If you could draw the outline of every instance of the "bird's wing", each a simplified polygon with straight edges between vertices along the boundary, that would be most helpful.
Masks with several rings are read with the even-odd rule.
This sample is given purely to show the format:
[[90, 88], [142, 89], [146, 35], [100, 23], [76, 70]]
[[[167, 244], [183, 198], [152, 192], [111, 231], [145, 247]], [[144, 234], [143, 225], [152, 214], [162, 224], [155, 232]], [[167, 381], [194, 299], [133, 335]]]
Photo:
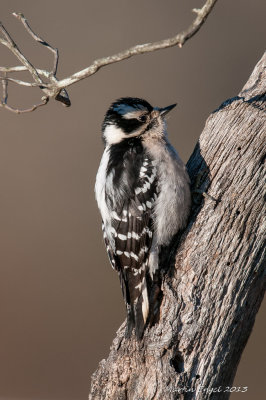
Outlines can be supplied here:
[[112, 265], [119, 273], [123, 296], [127, 306], [128, 312], [128, 334], [130, 335], [133, 326], [135, 326], [137, 336], [141, 337], [143, 332], [145, 323], [148, 317], [149, 307], [148, 292], [146, 278], [148, 264], [149, 252], [152, 244], [153, 234], [153, 204], [157, 196], [157, 187], [156, 170], [152, 163], [145, 160], [139, 171], [139, 177], [136, 181], [134, 189], [129, 197], [127, 197], [120, 209], [112, 212], [111, 230], [114, 242], [114, 246], [111, 245], [105, 233], [105, 242], [110, 260]]

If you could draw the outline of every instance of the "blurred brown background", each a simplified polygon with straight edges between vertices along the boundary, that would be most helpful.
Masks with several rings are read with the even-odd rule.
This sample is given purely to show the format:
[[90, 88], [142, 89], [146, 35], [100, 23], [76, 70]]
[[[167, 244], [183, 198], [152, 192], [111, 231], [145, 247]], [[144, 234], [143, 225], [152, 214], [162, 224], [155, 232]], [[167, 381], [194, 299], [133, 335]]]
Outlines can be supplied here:
[[[88, 394], [89, 378], [101, 359], [107, 356], [112, 339], [125, 316], [123, 303], [117, 275], [110, 267], [102, 240], [99, 215], [94, 198], [95, 176], [103, 149], [100, 134], [100, 126], [105, 112], [111, 101], [121, 96], [143, 97], [155, 105], [162, 107], [177, 101], [179, 105], [171, 115], [169, 122], [170, 138], [184, 160], [188, 159], [210, 112], [226, 99], [237, 94], [247, 79], [264, 50], [266, 3], [262, 0], [220, 0], [200, 32], [181, 49], [174, 48], [140, 56], [105, 68], [94, 76], [75, 85], [69, 89], [73, 107], [66, 109], [55, 101], [31, 114], [18, 116], [1, 109], [0, 158], [0, 400], [7, 400], [85, 400]], [[52, 66], [52, 57], [49, 51], [33, 42], [17, 20], [10, 15], [12, 11], [23, 12], [32, 24], [33, 29], [60, 51], [59, 77], [63, 78], [89, 65], [94, 59], [115, 53], [135, 44], [157, 40], [171, 36], [188, 26], [194, 17], [190, 9], [202, 6], [204, 0], [160, 0], [71, 1], [1, 0], [0, 18], [33, 63], [40, 67]], [[264, 394], [262, 337], [264, 328], [261, 308], [252, 334], [241, 361], [234, 385], [249, 387], [247, 393], [232, 395], [232, 399], [261, 399]], [[38, 90], [10, 86], [10, 104], [25, 107], [40, 99]], [[0, 51], [0, 65], [16, 65], [17, 61], [1, 46]]]

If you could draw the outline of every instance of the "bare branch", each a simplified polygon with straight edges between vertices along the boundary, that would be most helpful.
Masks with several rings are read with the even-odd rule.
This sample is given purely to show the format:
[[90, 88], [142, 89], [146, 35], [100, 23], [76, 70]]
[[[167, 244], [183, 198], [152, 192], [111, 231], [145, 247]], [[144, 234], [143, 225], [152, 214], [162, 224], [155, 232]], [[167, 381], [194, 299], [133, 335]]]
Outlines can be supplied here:
[[[47, 47], [54, 55], [53, 71], [48, 71], [36, 68], [32, 64], [22, 53], [10, 35], [0, 22], [0, 27], [5, 39], [0, 38], [0, 43], [9, 49], [18, 59], [22, 65], [13, 67], [0, 67], [0, 72], [6, 73], [2, 79], [3, 97], [7, 99], [7, 82], [9, 81], [21, 85], [31, 87], [39, 87], [45, 94], [45, 99], [53, 98], [61, 102], [66, 106], [70, 106], [70, 100], [65, 88], [96, 73], [101, 68], [111, 64], [119, 62], [134, 56], [172, 47], [178, 45], [181, 49], [186, 41], [196, 34], [203, 24], [213, 8], [217, 0], [207, 0], [201, 9], [193, 9], [192, 11], [196, 13], [196, 18], [187, 29], [170, 38], [155, 42], [137, 45], [116, 54], [95, 60], [90, 66], [66, 78], [59, 81], [56, 77], [59, 55], [58, 50], [50, 45], [33, 31], [24, 15], [20, 13], [12, 13], [23, 25], [32, 38], [39, 43]], [[10, 78], [6, 75], [9, 73], [21, 72], [19, 71], [28, 71], [31, 75], [34, 82], [27, 82], [17, 79]], [[10, 109], [16, 112], [26, 112], [33, 111], [40, 106], [46, 104], [48, 100], [27, 110], [18, 110], [8, 106], [5, 101], [1, 102], [0, 106]], [[46, 77], [46, 82], [41, 79]]]
[[3, 102], [0, 103], [5, 104], [7, 103], [8, 95], [7, 89], [8, 83], [6, 77], [7, 76], [5, 76], [2, 81], [3, 95]]
[[[8, 110], [15, 113], [20, 114], [24, 113], [31, 112], [40, 107], [46, 105], [49, 100], [49, 97], [45, 96], [42, 97], [42, 102], [31, 107], [27, 109], [19, 109], [12, 107], [7, 104], [8, 96], [8, 81], [17, 82], [15, 83], [22, 84], [26, 84], [27, 82], [20, 83], [23, 81], [21, 81], [9, 78], [6, 77], [6, 72], [3, 77], [0, 78], [2, 82], [3, 98], [1, 102], [0, 100], [0, 107], [6, 108]], [[39, 84], [33, 83], [30, 85], [37, 85]]]
[[13, 14], [16, 18], [20, 20], [28, 32], [33, 38], [34, 40], [43, 45], [47, 47], [54, 55], [54, 64], [52, 72], [53, 75], [55, 76], [57, 72], [58, 62], [59, 57], [59, 53], [57, 48], [54, 48], [50, 45], [44, 40], [34, 33], [29, 24], [27, 20], [22, 13], [16, 13], [14, 12]]
[[42, 83], [42, 81], [35, 68], [26, 58], [19, 49], [15, 42], [14, 41], [6, 30], [2, 23], [0, 23], [0, 28], [7, 40], [4, 40], [0, 38], [0, 43], [1, 43], [9, 49], [19, 60], [27, 69], [31, 74], [36, 83]]
[[[41, 89], [46, 89], [48, 88], [46, 84], [38, 85], [40, 84], [35, 83], [27, 82], [16, 79], [9, 78], [5, 77], [5, 78], [0, 77], [0, 81], [4, 79], [24, 86], [34, 87], [38, 87]], [[67, 91], [63, 89], [56, 95], [55, 100], [62, 102], [67, 107], [71, 105], [69, 97]], [[16, 66], [14, 67], [0, 67], [0, 72], [6, 73], [11, 72], [21, 72], [28, 71], [27, 67], [21, 66]], [[45, 70], [40, 69], [36, 69], [39, 75], [43, 76], [56, 84], [57, 84], [58, 80], [55, 76], [51, 75], [51, 73]], [[51, 97], [49, 96], [44, 96], [49, 98]], [[36, 107], [34, 106], [33, 106], [35, 111]], [[41, 105], [43, 105], [42, 102]]]
[[[0, 107], [2, 107], [8, 110], [17, 114], [21, 114], [30, 112], [34, 111], [38, 108], [47, 104], [49, 100], [49, 98], [44, 96], [42, 98], [42, 102], [38, 103], [27, 109], [18, 109], [8, 105], [6, 102], [7, 100], [7, 95], [6, 96], [3, 101], [0, 101]], [[7, 94], [7, 91], [6, 93]]]
[[8, 110], [17, 114], [21, 114], [30, 112], [34, 111], [38, 108], [47, 104], [49, 100], [49, 98], [47, 97], [43, 97], [43, 101], [41, 103], [34, 105], [31, 107], [27, 109], [18, 109], [8, 105], [1, 102], [0, 103], [0, 107], [6, 108]]
[[207, 0], [203, 7], [197, 11], [197, 17], [189, 27], [187, 30], [183, 31], [175, 36], [174, 37], [151, 43], [137, 45], [128, 49], [117, 54], [99, 59], [94, 61], [90, 66], [85, 69], [74, 74], [73, 75], [58, 82], [57, 88], [64, 88], [69, 86], [96, 73], [99, 69], [105, 66], [122, 61], [129, 58], [133, 56], [168, 48], [178, 45], [181, 49], [186, 41], [196, 34], [203, 24], [217, 1], [218, 0]]
[[[7, 67], [1, 67], [0, 65], [0, 72], [7, 73], [17, 72], [21, 72], [28, 71], [27, 67], [23, 66]], [[48, 80], [50, 77], [50, 72], [48, 72], [48, 71], [36, 68], [36, 72], [37, 71], [39, 75], [46, 77]]]
[[23, 86], [32, 87], [40, 87], [40, 84], [39, 84], [32, 82], [27, 82], [17, 79], [10, 78], [6, 77], [0, 77], [0, 80], [2, 80], [11, 82], [16, 83]]

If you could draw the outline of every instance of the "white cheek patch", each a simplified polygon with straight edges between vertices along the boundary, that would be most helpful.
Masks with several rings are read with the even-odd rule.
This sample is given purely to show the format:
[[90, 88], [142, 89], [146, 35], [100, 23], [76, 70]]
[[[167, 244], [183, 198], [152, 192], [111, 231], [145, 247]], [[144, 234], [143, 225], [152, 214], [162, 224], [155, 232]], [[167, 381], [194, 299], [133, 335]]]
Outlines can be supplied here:
[[108, 144], [115, 144], [121, 142], [126, 136], [122, 130], [118, 127], [114, 125], [107, 125], [104, 130], [103, 135], [105, 139]]
[[136, 137], [140, 135], [142, 133], [141, 130], [137, 130], [130, 134], [125, 134], [122, 129], [114, 125], [107, 125], [104, 130], [103, 133], [103, 135], [105, 139], [107, 144], [110, 145], [116, 144], [121, 142], [123, 139], [132, 137]]

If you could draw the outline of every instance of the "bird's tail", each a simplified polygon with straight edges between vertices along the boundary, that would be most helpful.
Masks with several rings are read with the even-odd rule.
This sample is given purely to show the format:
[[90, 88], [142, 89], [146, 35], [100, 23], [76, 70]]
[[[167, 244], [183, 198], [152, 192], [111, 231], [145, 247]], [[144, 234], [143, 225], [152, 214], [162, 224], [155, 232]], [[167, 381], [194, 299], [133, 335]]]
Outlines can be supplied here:
[[124, 275], [121, 270], [120, 275], [120, 281], [122, 289], [124, 299], [126, 304], [127, 310], [127, 327], [125, 337], [130, 338], [133, 330], [135, 327], [136, 336], [138, 340], [142, 339], [149, 313], [149, 300], [147, 284], [146, 277], [143, 277], [141, 282], [136, 287], [136, 279], [132, 276], [130, 280], [128, 275], [125, 280]]
[[137, 299], [136, 303], [134, 304], [135, 326], [136, 336], [138, 340], [142, 339], [146, 323], [148, 318], [149, 312], [149, 301], [147, 285], [146, 278], [144, 277], [142, 281], [140, 293], [139, 297]]

